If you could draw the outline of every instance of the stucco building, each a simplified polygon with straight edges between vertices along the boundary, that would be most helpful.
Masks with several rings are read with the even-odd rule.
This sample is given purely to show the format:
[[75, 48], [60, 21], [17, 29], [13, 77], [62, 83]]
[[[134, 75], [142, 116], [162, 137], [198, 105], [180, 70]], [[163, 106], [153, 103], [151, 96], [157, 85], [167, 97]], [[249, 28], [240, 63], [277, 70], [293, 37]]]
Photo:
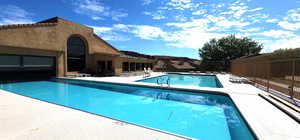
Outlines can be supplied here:
[[55, 17], [43, 21], [32, 24], [26, 24], [6, 25], [0, 26], [0, 75], [5, 76], [10, 75], [47, 74], [54, 76], [63, 77], [73, 72], [90, 73], [100, 75], [119, 75], [126, 71], [144, 70], [140, 66], [148, 67], [152, 66], [153, 60], [144, 58], [142, 59], [128, 57], [95, 34], [92, 28], [60, 18]]

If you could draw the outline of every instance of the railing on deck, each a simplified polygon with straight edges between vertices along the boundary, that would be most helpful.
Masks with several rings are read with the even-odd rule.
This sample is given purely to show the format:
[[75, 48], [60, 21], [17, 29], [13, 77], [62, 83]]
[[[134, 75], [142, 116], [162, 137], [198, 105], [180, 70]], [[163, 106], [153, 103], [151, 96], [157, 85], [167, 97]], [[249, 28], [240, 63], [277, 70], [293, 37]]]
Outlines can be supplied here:
[[297, 103], [296, 101], [300, 102], [300, 58], [285, 58], [287, 59], [271, 60], [264, 60], [264, 61], [252, 59], [236, 60], [231, 63], [231, 73], [235, 75], [249, 78], [255, 85], [269, 92], [277, 95], [291, 102]]

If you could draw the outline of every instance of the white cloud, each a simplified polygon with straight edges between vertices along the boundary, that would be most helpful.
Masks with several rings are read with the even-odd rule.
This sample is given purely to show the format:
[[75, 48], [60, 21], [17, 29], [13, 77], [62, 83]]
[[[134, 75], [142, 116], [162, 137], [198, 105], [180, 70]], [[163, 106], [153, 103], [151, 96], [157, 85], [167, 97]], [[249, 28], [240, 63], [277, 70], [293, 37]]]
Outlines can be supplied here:
[[128, 16], [128, 14], [126, 13], [114, 11], [111, 12], [112, 20], [119, 21], [120, 19]]
[[92, 26], [88, 26], [93, 28], [95, 32], [104, 33], [105, 32], [112, 31], [112, 28], [108, 27], [102, 27]]
[[[289, 12], [290, 16], [286, 16], [285, 20], [279, 21], [280, 17], [277, 15], [269, 15], [263, 7], [254, 7], [249, 4], [250, 0], [246, 1], [225, 2], [217, 3], [212, 2], [206, 3], [196, 2], [196, 0], [165, 0], [163, 1], [156, 1], [154, 9], [148, 8], [147, 11], [143, 11], [142, 14], [149, 16], [154, 20], [162, 20], [160, 21], [151, 21], [159, 26], [124, 24], [114, 24], [108, 29], [104, 28], [101, 30], [108, 30], [105, 32], [123, 33], [143, 39], [148, 40], [162, 40], [167, 46], [193, 48], [196, 49], [200, 48], [208, 41], [213, 38], [220, 38], [232, 33], [233, 33], [238, 37], [250, 37], [263, 43], [266, 44], [264, 50], [274, 50], [270, 47], [278, 49], [280, 45], [284, 48], [289, 46], [283, 44], [286, 40], [290, 46], [294, 46], [291, 41], [297, 41], [298, 32], [288, 31], [291, 30], [297, 31], [296, 30], [300, 29], [300, 24], [297, 23], [299, 18], [297, 10], [290, 10]], [[154, 0], [142, 0], [144, 6], [145, 5], [152, 4]], [[271, 25], [277, 25], [277, 24], [283, 28], [276, 28]], [[273, 44], [276, 47], [272, 47]]]
[[265, 43], [265, 46], [263, 50], [261, 51], [266, 52], [271, 52], [275, 50], [281, 49], [292, 48], [299, 48], [300, 46], [300, 36], [294, 36], [296, 37], [281, 39], [273, 41], [269, 41], [268, 43]]
[[193, 3], [192, 0], [171, 0], [165, 4], [167, 5], [165, 6], [171, 6], [168, 8], [172, 9], [181, 10], [189, 9], [193, 9], [199, 7], [199, 5], [202, 3]]
[[118, 30], [124, 32], [128, 32], [129, 30], [129, 29], [128, 25], [122, 24], [114, 24], [113, 27], [114, 30]]
[[296, 8], [298, 9], [292, 9], [287, 12], [287, 15], [284, 19], [288, 21], [296, 21], [296, 22], [300, 21], [300, 8]]
[[86, 1], [81, 1], [83, 2], [78, 5], [79, 6], [77, 10], [76, 8], [76, 12], [81, 13], [86, 11], [101, 12], [99, 13], [105, 12], [110, 9], [109, 8], [109, 7], [106, 6], [96, 1], [88, 0], [84, 0]]
[[[166, 25], [172, 27], [176, 27], [175, 31], [167, 32], [167, 36], [164, 36], [165, 41], [169, 42], [171, 42], [167, 44], [168, 46], [181, 47], [185, 47], [192, 48], [196, 49], [202, 47], [204, 43], [208, 41], [213, 38], [220, 38], [225, 36], [229, 34], [223, 33], [218, 33], [218, 31], [221, 31], [227, 28], [237, 27], [239, 28], [244, 27], [250, 24], [249, 22], [232, 21], [228, 20], [224, 17], [220, 16], [218, 17], [210, 15], [206, 15], [206, 17], [205, 18], [197, 19], [192, 19], [191, 21], [178, 23], [179, 22], [172, 22], [166, 23]], [[253, 31], [257, 31], [260, 29], [258, 28], [252, 28], [249, 30]], [[244, 34], [240, 34], [244, 36], [247, 34], [245, 33]]]
[[284, 17], [282, 21], [278, 22], [278, 25], [283, 28], [288, 30], [292, 30], [295, 31], [300, 29], [300, 8], [296, 8], [298, 9], [292, 9], [288, 11], [286, 16]]
[[248, 10], [248, 12], [253, 12], [263, 10], [263, 8], [259, 7], [260, 8], [256, 8]]
[[259, 27], [254, 27], [252, 28], [238, 29], [240, 32], [256, 32], [261, 30], [261, 28]]
[[174, 18], [177, 22], [178, 21], [184, 22], [188, 20], [188, 18], [182, 14], [177, 14], [179, 15], [175, 15]]
[[243, 27], [251, 24], [249, 23], [251, 22], [246, 22], [234, 21], [230, 21], [225, 18], [221, 20], [219, 20], [216, 24], [216, 25], [222, 27], [229, 28], [233, 26], [239, 27]]
[[237, 20], [227, 20], [229, 19], [223, 16], [219, 16], [217, 17], [212, 15], [208, 15], [206, 16], [207, 18], [208, 19], [218, 27], [215, 28], [224, 29], [228, 29], [234, 27], [243, 27], [247, 26], [251, 24], [250, 22], [245, 22]]
[[260, 35], [267, 36], [267, 37], [280, 38], [288, 38], [296, 36], [293, 32], [281, 30], [270, 30], [268, 31], [267, 31], [260, 33]]
[[127, 26], [132, 28], [134, 29], [130, 32], [132, 33], [136, 35], [136, 36], [142, 38], [140, 39], [152, 40], [157, 39], [164, 36], [165, 34], [165, 32], [161, 29], [158, 27], [151, 26], [147, 25], [129, 25]]
[[196, 27], [194, 28], [192, 28], [174, 32], [168, 34], [164, 39], [169, 42], [171, 42], [166, 45], [170, 46], [179, 47], [184, 47], [197, 49], [202, 47], [204, 43], [205, 43], [211, 39], [214, 38], [220, 38], [225, 36], [225, 34], [216, 33], [212, 33], [204, 31], [200, 28]]
[[96, 20], [103, 20], [106, 16], [106, 18], [111, 17], [111, 19], [117, 21], [121, 18], [127, 17], [128, 15], [127, 13], [123, 12], [120, 10], [111, 10], [111, 7], [108, 6], [102, 3], [98, 0], [75, 0], [74, 2], [73, 0], [74, 9], [73, 9], [76, 13], [89, 16], [91, 19]]
[[202, 9], [200, 10], [195, 11], [191, 14], [194, 15], [202, 15], [207, 11], [204, 9]]
[[143, 39], [148, 40], [152, 40], [161, 38], [167, 34], [164, 31], [158, 27], [147, 25], [131, 25], [119, 24], [115, 24], [111, 27], [102, 27], [90, 26], [90, 27], [94, 28], [95, 32], [108, 40], [121, 41], [126, 41], [131, 39], [121, 34], [124, 33], [128, 33], [132, 34], [137, 37]]
[[177, 23], [179, 22], [166, 23], [167, 26], [172, 26], [180, 28], [185, 28], [183, 29], [194, 27], [200, 27], [203, 29], [201, 30], [206, 29], [208, 28], [208, 24], [210, 21], [206, 19], [193, 19], [193, 20], [189, 22]]
[[126, 41], [130, 40], [130, 38], [114, 31], [114, 29], [110, 27], [106, 27], [92, 26], [88, 26], [92, 28], [93, 28], [95, 33], [101, 37], [102, 39], [112, 41]]
[[269, 23], [276, 23], [280, 20], [273, 18], [271, 19], [267, 19], [266, 22]]
[[240, 18], [241, 16], [247, 12], [248, 12], [248, 6], [244, 5], [246, 4], [239, 1], [237, 1], [234, 3], [229, 7], [227, 8], [231, 11], [227, 12], [227, 14], [232, 14], [232, 16], [236, 18]]
[[[263, 13], [262, 12], [263, 8], [261, 7], [254, 8], [250, 7], [245, 3], [243, 2], [237, 1], [228, 5], [227, 10], [224, 10], [216, 8], [217, 14], [215, 15], [222, 15], [226, 16], [226, 19], [230, 21], [237, 21], [241, 23], [247, 21], [250, 23], [257, 23], [263, 21], [268, 18], [268, 15]], [[225, 4], [224, 8], [226, 6]]]
[[0, 6], [0, 25], [11, 24], [20, 24], [33, 23], [32, 16], [33, 14], [17, 6], [11, 5], [7, 5], [3, 6]]
[[94, 20], [105, 20], [101, 17], [97, 16], [92, 16], [90, 17]]
[[159, 10], [155, 11], [157, 12], [143, 12], [144, 15], [152, 16], [152, 19], [157, 20], [166, 19], [167, 17], [163, 15], [163, 11]]
[[296, 23], [291, 23], [287, 21], [280, 21], [278, 24], [279, 26], [285, 29], [289, 30], [293, 30], [294, 31], [300, 29], [300, 22]]
[[148, 5], [154, 2], [154, 0], [142, 0], [142, 5]]
[[258, 13], [254, 14], [248, 15], [244, 18], [247, 18], [248, 21], [251, 21], [251, 23], [261, 23], [266, 21], [267, 19], [268, 21], [269, 15], [267, 14], [261, 13]]

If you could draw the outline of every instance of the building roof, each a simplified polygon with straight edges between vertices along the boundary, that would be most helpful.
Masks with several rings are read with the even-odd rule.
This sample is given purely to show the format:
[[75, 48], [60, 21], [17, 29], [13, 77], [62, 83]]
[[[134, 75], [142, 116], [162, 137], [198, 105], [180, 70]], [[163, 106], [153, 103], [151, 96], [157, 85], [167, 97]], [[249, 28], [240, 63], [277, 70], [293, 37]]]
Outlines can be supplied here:
[[150, 59], [154, 59], [154, 57], [150, 55], [143, 54], [131, 51], [120, 51], [123, 53], [123, 57], [125, 57], [130, 58], [128, 57], [135, 58], [143, 58]]
[[99, 35], [93, 34], [93, 36], [103, 42], [108, 46], [119, 53], [120, 55], [121, 53], [121, 51], [120, 51], [110, 44], [98, 36]]
[[57, 25], [57, 23], [34, 23], [30, 24], [18, 24], [4, 25], [0, 25], [0, 30], [7, 29], [12, 29], [23, 28], [38, 27], [53, 26]]
[[47, 19], [37, 22], [38, 23], [59, 23], [61, 21], [69, 22], [70, 23], [79, 25], [86, 28], [92, 29], [94, 29], [90, 27], [79, 23], [74, 22], [70, 20], [65, 19], [60, 17], [54, 17]]

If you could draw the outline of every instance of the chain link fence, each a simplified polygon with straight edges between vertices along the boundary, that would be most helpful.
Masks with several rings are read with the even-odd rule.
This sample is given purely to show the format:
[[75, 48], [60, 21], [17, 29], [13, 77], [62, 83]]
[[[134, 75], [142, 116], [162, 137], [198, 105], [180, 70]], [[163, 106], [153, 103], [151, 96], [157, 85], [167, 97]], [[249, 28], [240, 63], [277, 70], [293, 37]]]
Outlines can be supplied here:
[[287, 59], [273, 60], [258, 60], [254, 59], [236, 60], [231, 63], [231, 72], [232, 74], [248, 78], [257, 86], [271, 93], [275, 94], [280, 97], [294, 103], [299, 103], [300, 99], [300, 58], [285, 58]]

